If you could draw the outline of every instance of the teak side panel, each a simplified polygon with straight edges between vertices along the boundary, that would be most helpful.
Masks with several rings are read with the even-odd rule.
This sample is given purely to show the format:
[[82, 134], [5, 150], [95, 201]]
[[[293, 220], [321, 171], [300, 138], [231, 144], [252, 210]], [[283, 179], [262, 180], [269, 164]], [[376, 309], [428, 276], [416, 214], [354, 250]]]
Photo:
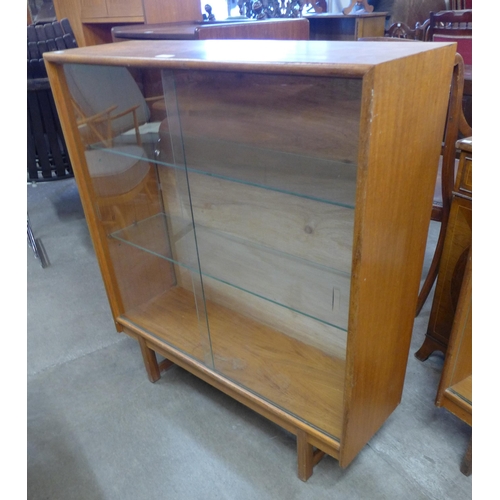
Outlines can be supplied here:
[[360, 149], [354, 237], [353, 272], [351, 291], [345, 399], [344, 432], [341, 441], [340, 466], [347, 466], [383, 423], [400, 401], [405, 374], [431, 209], [455, 51], [454, 46], [380, 65], [366, 76], [360, 135], [361, 139]]

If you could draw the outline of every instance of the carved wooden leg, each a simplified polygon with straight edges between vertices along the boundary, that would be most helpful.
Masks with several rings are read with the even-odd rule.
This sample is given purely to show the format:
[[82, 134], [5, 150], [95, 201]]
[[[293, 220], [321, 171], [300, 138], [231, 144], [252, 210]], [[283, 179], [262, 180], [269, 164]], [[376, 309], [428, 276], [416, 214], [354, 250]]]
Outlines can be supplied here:
[[142, 354], [145, 367], [147, 372], [148, 378], [153, 383], [160, 379], [160, 369], [157, 360], [155, 351], [149, 348], [146, 344], [146, 342], [143, 338], [139, 337], [138, 339]]
[[323, 457], [326, 454], [320, 450], [314, 450], [313, 446], [307, 441], [307, 433], [299, 428], [297, 431], [297, 445], [298, 467], [298, 478], [305, 482], [310, 478], [313, 472], [313, 468]]
[[428, 358], [433, 352], [438, 351], [442, 352], [444, 355], [446, 352], [446, 346], [427, 336], [426, 336], [423, 343], [419, 349], [415, 354], [415, 356], [418, 360], [423, 361], [427, 360]]
[[460, 470], [464, 475], [469, 476], [472, 474], [472, 436], [469, 441], [468, 446], [462, 461], [460, 468]]

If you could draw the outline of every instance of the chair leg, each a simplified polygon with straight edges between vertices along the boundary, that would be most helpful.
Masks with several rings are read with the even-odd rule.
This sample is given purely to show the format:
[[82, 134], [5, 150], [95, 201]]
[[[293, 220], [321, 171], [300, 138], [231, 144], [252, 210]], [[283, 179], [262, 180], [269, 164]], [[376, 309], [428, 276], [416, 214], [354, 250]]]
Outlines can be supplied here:
[[426, 361], [433, 352], [437, 351], [441, 351], [444, 355], [446, 352], [446, 346], [443, 344], [433, 339], [428, 336], [426, 336], [421, 346], [414, 355], [420, 361]]
[[45, 249], [40, 239], [35, 238], [34, 234], [32, 230], [31, 224], [28, 215], [27, 220], [27, 233], [28, 241], [34, 253], [36, 259], [40, 260], [42, 268], [45, 268], [49, 266], [49, 261], [45, 251]]
[[439, 266], [445, 243], [446, 229], [447, 224], [443, 221], [442, 221], [434, 253], [428, 273], [420, 290], [417, 303], [416, 316], [419, 315], [431, 291], [438, 274]]
[[466, 476], [470, 476], [472, 473], [472, 437], [471, 437], [468, 444], [467, 449], [465, 453], [460, 467], [460, 471]]

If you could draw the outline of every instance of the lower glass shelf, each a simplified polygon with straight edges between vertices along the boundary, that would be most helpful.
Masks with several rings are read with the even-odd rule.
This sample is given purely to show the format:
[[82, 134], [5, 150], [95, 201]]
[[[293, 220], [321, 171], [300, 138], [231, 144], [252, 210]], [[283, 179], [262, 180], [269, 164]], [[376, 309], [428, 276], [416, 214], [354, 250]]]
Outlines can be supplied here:
[[121, 319], [124, 324], [129, 321], [141, 330], [198, 361], [252, 392], [336, 439], [341, 435], [342, 423], [345, 368], [345, 358], [330, 355], [315, 347], [307, 344], [210, 300], [206, 301], [209, 330], [208, 339], [200, 333], [198, 312], [194, 306], [193, 293], [177, 285], [146, 303], [126, 311]]
[[[235, 235], [197, 224], [195, 231], [190, 221], [177, 217], [170, 217], [161, 213], [111, 234], [113, 238], [141, 249], [167, 260], [191, 272], [199, 273], [199, 268], [209, 289], [220, 297], [243, 292], [339, 330], [347, 331], [350, 282], [350, 274], [244, 239]], [[224, 292], [225, 286], [232, 287], [232, 291]]]

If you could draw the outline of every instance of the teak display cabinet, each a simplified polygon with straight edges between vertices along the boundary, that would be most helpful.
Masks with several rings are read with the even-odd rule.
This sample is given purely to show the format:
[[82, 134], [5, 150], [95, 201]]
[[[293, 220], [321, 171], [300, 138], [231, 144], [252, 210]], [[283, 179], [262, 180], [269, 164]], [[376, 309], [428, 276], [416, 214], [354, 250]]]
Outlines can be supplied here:
[[[138, 340], [150, 380], [157, 380], [168, 361], [178, 364], [296, 435], [299, 477], [305, 481], [324, 452], [347, 466], [397, 406], [401, 397], [425, 249], [455, 51], [454, 44], [377, 43], [214, 40], [210, 41], [126, 42], [44, 54], [90, 231], [117, 327]], [[126, 115], [134, 115], [136, 120], [126, 125]], [[157, 353], [167, 359], [158, 364]]]

